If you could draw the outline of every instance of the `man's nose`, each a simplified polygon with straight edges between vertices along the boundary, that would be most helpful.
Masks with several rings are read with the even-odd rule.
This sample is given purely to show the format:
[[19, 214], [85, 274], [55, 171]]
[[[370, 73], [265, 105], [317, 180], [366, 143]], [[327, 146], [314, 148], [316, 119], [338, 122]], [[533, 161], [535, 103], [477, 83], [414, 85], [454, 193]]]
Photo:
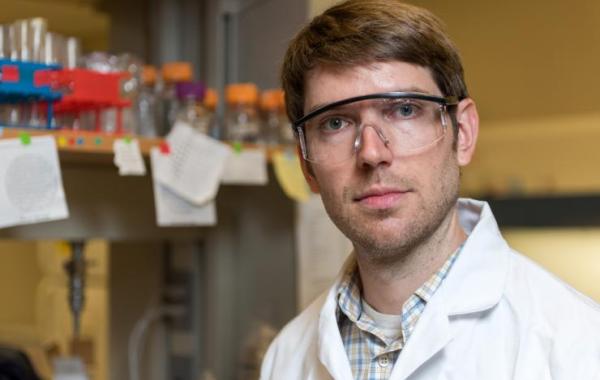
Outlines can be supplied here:
[[357, 163], [360, 167], [376, 167], [380, 165], [390, 165], [393, 158], [393, 154], [390, 148], [391, 142], [380, 126], [369, 124], [362, 126], [358, 133], [355, 144]]

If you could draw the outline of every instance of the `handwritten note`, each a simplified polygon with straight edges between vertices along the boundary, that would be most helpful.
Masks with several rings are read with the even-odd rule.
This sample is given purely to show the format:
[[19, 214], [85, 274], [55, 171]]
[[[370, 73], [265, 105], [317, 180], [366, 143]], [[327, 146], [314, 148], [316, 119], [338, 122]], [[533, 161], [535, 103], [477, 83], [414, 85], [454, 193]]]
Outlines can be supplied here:
[[126, 138], [127, 139], [116, 139], [113, 144], [114, 155], [114, 163], [118, 168], [120, 176], [133, 175], [142, 176], [146, 174], [146, 170], [138, 140]]
[[63, 219], [67, 218], [69, 214], [66, 202], [55, 139], [49, 136], [29, 137], [25, 143], [22, 138], [0, 140], [0, 211], [0, 227], [4, 227]]
[[171, 132], [167, 137], [170, 152], [167, 159], [156, 161], [153, 170], [154, 176], [158, 182], [189, 202], [198, 205], [202, 205], [214, 199], [217, 193], [226, 160], [231, 151], [228, 146], [203, 134], [197, 132], [189, 125], [178, 121]]
[[[173, 226], [211, 226], [217, 223], [215, 201], [210, 201], [205, 204], [200, 206], [190, 202], [176, 194], [166, 186], [161, 184], [154, 178], [153, 183], [155, 206], [157, 225], [162, 227]], [[168, 156], [161, 152], [159, 148], [153, 148], [150, 153], [152, 171], [156, 167], [161, 165], [161, 161], [169, 160]]]

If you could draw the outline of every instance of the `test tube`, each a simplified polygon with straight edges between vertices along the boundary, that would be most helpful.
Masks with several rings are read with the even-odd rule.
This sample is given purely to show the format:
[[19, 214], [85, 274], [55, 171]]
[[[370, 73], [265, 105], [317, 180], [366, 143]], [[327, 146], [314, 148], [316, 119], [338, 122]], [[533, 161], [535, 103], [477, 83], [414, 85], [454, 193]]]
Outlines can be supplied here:
[[44, 53], [43, 62], [46, 64], [63, 64], [66, 60], [66, 42], [65, 38], [61, 35], [53, 32], [47, 32], [45, 36]]
[[10, 58], [10, 54], [9, 37], [8, 33], [9, 31], [9, 26], [7, 25], [0, 25], [0, 59], [6, 59]]
[[74, 37], [68, 37], [66, 40], [66, 59], [64, 65], [64, 67], [68, 69], [72, 69], [77, 67], [81, 56], [81, 44], [79, 39]]
[[47, 21], [42, 18], [34, 18], [29, 20], [28, 21], [29, 31], [28, 35], [29, 39], [29, 43], [31, 54], [31, 60], [35, 62], [43, 62], [44, 60], [45, 49], [44, 48], [46, 40], [47, 26]]
[[17, 57], [16, 59], [24, 61], [31, 61], [32, 53], [30, 48], [29, 27], [29, 22], [26, 20], [18, 20], [13, 23], [14, 27], [15, 39], [17, 51]]
[[8, 24], [7, 27], [7, 35], [8, 39], [7, 44], [8, 55], [11, 60], [19, 60], [19, 51], [18, 47], [17, 38], [16, 26], [13, 24]]

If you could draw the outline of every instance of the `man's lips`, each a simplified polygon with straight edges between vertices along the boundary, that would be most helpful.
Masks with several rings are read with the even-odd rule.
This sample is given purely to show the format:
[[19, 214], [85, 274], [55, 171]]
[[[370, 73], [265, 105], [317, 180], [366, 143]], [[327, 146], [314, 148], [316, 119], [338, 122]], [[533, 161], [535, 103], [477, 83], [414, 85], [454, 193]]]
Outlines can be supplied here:
[[379, 189], [372, 189], [358, 195], [353, 200], [369, 208], [382, 209], [393, 207], [400, 199], [410, 192], [409, 190], [399, 189], [381, 188]]

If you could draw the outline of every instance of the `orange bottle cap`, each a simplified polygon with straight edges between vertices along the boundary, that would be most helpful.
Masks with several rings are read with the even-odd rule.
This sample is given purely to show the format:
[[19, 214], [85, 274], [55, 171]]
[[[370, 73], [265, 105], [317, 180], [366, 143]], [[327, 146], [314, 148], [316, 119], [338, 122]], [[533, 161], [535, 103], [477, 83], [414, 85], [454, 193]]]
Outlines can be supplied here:
[[218, 102], [218, 95], [215, 89], [209, 87], [206, 91], [204, 99], [204, 103], [205, 107], [212, 110], [216, 109]]
[[272, 89], [270, 90], [266, 90], [261, 94], [261, 98], [260, 105], [263, 110], [268, 110], [273, 111], [278, 109], [282, 109], [284, 106], [284, 94], [282, 89]]
[[157, 71], [155, 67], [150, 65], [144, 65], [142, 71], [141, 77], [144, 84], [154, 84], [156, 81], [157, 75]]
[[258, 100], [258, 89], [256, 85], [252, 83], [239, 83], [235, 84], [231, 84], [226, 87], [226, 99], [229, 104], [256, 104]]
[[164, 80], [169, 83], [182, 82], [187, 82], [191, 81], [193, 77], [192, 72], [192, 66], [190, 62], [169, 62], [162, 65], [162, 75]]

